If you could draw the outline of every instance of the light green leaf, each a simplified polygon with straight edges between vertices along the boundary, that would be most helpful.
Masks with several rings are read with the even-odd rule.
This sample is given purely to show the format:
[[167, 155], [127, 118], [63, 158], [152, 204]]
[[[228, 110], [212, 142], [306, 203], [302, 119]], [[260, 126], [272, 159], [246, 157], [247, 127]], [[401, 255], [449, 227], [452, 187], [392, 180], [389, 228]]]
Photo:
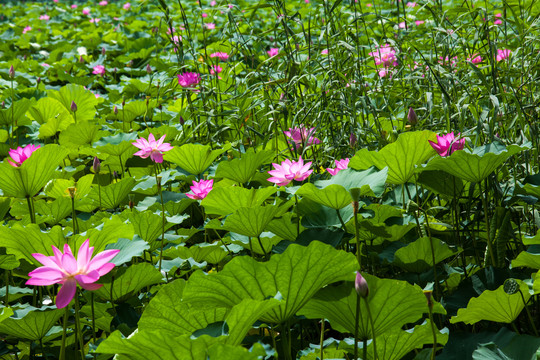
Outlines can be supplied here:
[[29, 306], [22, 309], [15, 309], [12, 316], [0, 322], [0, 334], [8, 335], [23, 339], [36, 341], [42, 339], [51, 328], [64, 314], [64, 310], [58, 309], [54, 306], [47, 306], [40, 308], [36, 308]]
[[0, 109], [0, 124], [4, 126], [11, 126], [12, 123], [16, 126], [20, 125], [24, 123], [28, 120], [25, 114], [26, 114], [29, 108], [35, 103], [35, 99], [29, 99], [23, 98], [14, 102], [15, 105], [13, 109], [10, 107], [6, 109]]
[[530, 253], [526, 251], [522, 251], [511, 263], [512, 267], [526, 267], [536, 269], [540, 269], [540, 254], [536, 254]]
[[70, 124], [74, 122], [73, 118], [70, 113], [58, 100], [48, 97], [40, 99], [34, 106], [30, 108], [28, 112], [31, 118], [36, 121], [41, 125], [39, 131], [39, 138], [43, 139], [49, 137], [56, 135], [57, 132], [65, 130]]
[[141, 212], [134, 211], [130, 213], [129, 219], [133, 226], [135, 233], [151, 245], [151, 252], [160, 246], [160, 242], [156, 242], [156, 239], [162, 235], [162, 231], [166, 231], [174, 225], [166, 221], [164, 225], [162, 216], [156, 214], [149, 210]]
[[343, 208], [351, 204], [352, 199], [350, 194], [343, 186], [334, 184], [321, 189], [317, 188], [313, 183], [305, 183], [296, 193], [296, 195], [309, 199], [317, 203], [336, 210]]
[[258, 355], [250, 352], [245, 348], [240, 346], [236, 346], [221, 344], [215, 344], [208, 349], [208, 359], [211, 360], [257, 360], [261, 358]]
[[116, 243], [110, 244], [106, 246], [106, 250], [117, 249], [121, 251], [109, 262], [111, 262], [118, 266], [128, 262], [134, 257], [140, 256], [143, 254], [144, 250], [148, 250], [150, 247], [145, 241], [141, 240], [131, 240], [124, 238], [120, 238]]
[[[101, 186], [101, 207], [105, 209], [116, 209], [120, 204], [127, 196], [131, 191], [135, 185], [136, 181], [132, 177], [127, 177], [119, 181], [106, 186]], [[99, 193], [97, 188], [92, 188], [92, 190], [88, 196], [88, 197], [92, 199], [96, 205], [100, 205], [99, 198]]]
[[[382, 279], [363, 273], [369, 287], [368, 301], [374, 325], [376, 336], [399, 329], [405, 324], [415, 322], [428, 312], [427, 302], [422, 290], [417, 286], [413, 286], [404, 281], [389, 279]], [[328, 319], [334, 329], [344, 332], [354, 333], [357, 295], [353, 282], [347, 282], [335, 287], [327, 287], [318, 292], [298, 313], [311, 319], [324, 318]], [[372, 333], [365, 302], [362, 298], [360, 304], [360, 314], [358, 328], [360, 339], [372, 339]], [[349, 279], [354, 279], [354, 275], [350, 275]]]
[[64, 106], [66, 110], [70, 111], [72, 102], [74, 102], [77, 106], [76, 118], [78, 122], [93, 120], [95, 115], [95, 106], [100, 102], [91, 91], [84, 89], [84, 87], [79, 85], [69, 84], [60, 89], [59, 91], [53, 90], [49, 91], [49, 96], [52, 98], [57, 100]]
[[239, 187], [227, 187], [225, 188], [215, 188], [202, 200], [201, 205], [205, 207], [206, 214], [226, 215], [234, 213], [237, 210], [241, 208], [255, 208], [260, 206], [273, 194], [278, 190], [274, 187], [268, 187], [257, 189], [247, 189]]
[[219, 178], [227, 178], [240, 183], [248, 183], [261, 165], [269, 163], [275, 154], [271, 151], [263, 150], [255, 153], [251, 148], [249, 152], [244, 153], [240, 159], [234, 159], [230, 161], [224, 161], [220, 162], [217, 168], [215, 176]]
[[62, 248], [66, 242], [61, 227], [57, 226], [51, 228], [50, 232], [42, 232], [38, 225], [33, 224], [23, 227], [17, 224], [11, 228], [4, 226], [0, 226], [0, 242], [6, 249], [6, 253], [15, 255], [17, 259], [24, 259], [36, 266], [42, 266], [42, 264], [33, 258], [32, 253], [39, 253], [50, 256], [53, 256], [52, 244], [58, 248]]
[[425, 170], [419, 174], [417, 179], [419, 183], [425, 186], [429, 189], [438, 194], [445, 195], [451, 197], [459, 197], [464, 188], [464, 184], [462, 179], [449, 174], [443, 171], [433, 171]]
[[99, 228], [92, 228], [80, 235], [76, 237], [76, 242], [74, 245], [72, 239], [69, 240], [73, 250], [74, 248], [78, 249], [87, 238], [90, 240], [90, 246], [94, 246], [94, 254], [103, 251], [108, 244], [116, 243], [119, 238], [124, 238], [131, 239], [134, 234], [132, 224], [123, 222], [119, 216], [114, 215], [109, 219], [103, 219], [103, 226]]
[[0, 189], [4, 190], [4, 195], [16, 197], [34, 197], [52, 177], [61, 160], [67, 155], [67, 151], [57, 145], [50, 144], [42, 147], [33, 152], [31, 156], [19, 167], [14, 167], [6, 161], [0, 164]]
[[137, 133], [120, 133], [113, 136], [108, 136], [103, 138], [95, 143], [94, 143], [99, 153], [105, 153], [114, 156], [120, 156], [125, 152], [132, 149], [135, 153], [137, 149], [133, 144], [138, 138]]
[[429, 270], [433, 267], [432, 246], [435, 254], [435, 265], [451, 256], [457, 255], [445, 243], [438, 239], [432, 238], [430, 243], [430, 237], [423, 237], [410, 244], [397, 250], [394, 256], [394, 263], [400, 267], [407, 271], [419, 273]]
[[79, 122], [76, 124], [72, 124], [67, 127], [64, 131], [62, 131], [59, 137], [59, 141], [60, 145], [67, 146], [90, 146], [99, 139], [102, 135], [106, 134], [105, 132], [100, 130], [100, 126], [89, 122]]
[[348, 191], [352, 189], [360, 189], [359, 196], [370, 196], [379, 197], [384, 193], [388, 172], [388, 167], [378, 171], [374, 166], [364, 171], [357, 171], [353, 169], [346, 169], [339, 171], [337, 175], [328, 180], [320, 180], [315, 182], [317, 188], [321, 189], [334, 184], [341, 185], [344, 189]]
[[357, 152], [350, 162], [348, 167], [358, 170], [364, 170], [374, 166], [381, 170], [388, 166], [388, 177], [387, 182], [393, 184], [403, 184], [409, 181], [413, 175], [415, 170], [415, 166], [423, 163], [436, 153], [427, 140], [435, 141], [436, 137], [435, 133], [428, 131], [417, 131], [415, 132], [408, 132], [400, 134], [396, 142], [387, 145], [378, 151], [370, 151], [365, 148]]
[[261, 317], [262, 322], [281, 323], [292, 316], [322, 287], [331, 283], [353, 277], [357, 264], [354, 255], [337, 250], [328, 245], [315, 241], [307, 247], [291, 244], [283, 254], [274, 254], [268, 262], [261, 263], [247, 257], [236, 257], [230, 262], [218, 273], [205, 275], [201, 272], [197, 272], [192, 275], [184, 292], [184, 302], [206, 308], [212, 308], [225, 306], [231, 308], [245, 299], [264, 300], [268, 298], [279, 297], [283, 298], [279, 307]]
[[291, 212], [287, 212], [289, 213], [284, 214], [281, 218], [272, 220], [267, 226], [267, 230], [284, 239], [291, 241], [295, 241], [299, 233], [300, 233], [305, 229], [301, 226], [298, 227], [297, 220], [292, 220], [296, 215]]
[[10, 254], [8, 255], [0, 255], [0, 269], [8, 270], [12, 270], [20, 266], [20, 262], [19, 261], [15, 256], [15, 255]]
[[220, 229], [226, 230], [250, 237], [258, 237], [266, 228], [266, 227], [278, 212], [279, 208], [271, 205], [252, 208], [241, 208], [226, 218], [225, 223]]
[[185, 144], [180, 147], [176, 147], [172, 150], [169, 151], [164, 154], [164, 160], [174, 163], [184, 170], [194, 175], [200, 175], [210, 166], [217, 157], [232, 147], [228, 144], [217, 150], [211, 150], [210, 146], [206, 145], [190, 144]]
[[515, 280], [519, 285], [519, 291], [511, 295], [507, 294], [504, 290], [502, 285], [497, 289], [493, 291], [485, 290], [479, 297], [471, 298], [466, 308], [459, 309], [456, 316], [453, 316], [450, 320], [451, 323], [463, 322], [466, 324], [473, 324], [483, 320], [505, 323], [510, 323], [515, 320], [524, 308], [524, 301], [527, 302], [530, 297], [528, 286], [526, 283], [520, 280]]

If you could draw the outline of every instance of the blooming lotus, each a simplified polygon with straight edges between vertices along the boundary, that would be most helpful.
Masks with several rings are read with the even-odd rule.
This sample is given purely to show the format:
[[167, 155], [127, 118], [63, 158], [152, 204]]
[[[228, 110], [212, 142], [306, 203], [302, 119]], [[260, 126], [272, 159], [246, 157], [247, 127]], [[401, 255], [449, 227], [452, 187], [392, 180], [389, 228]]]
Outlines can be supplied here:
[[82, 14], [85, 15], [89, 15], [90, 13], [90, 9], [86, 7], [82, 10]]
[[284, 131], [284, 134], [294, 142], [295, 146], [300, 147], [305, 145], [310, 146], [308, 145], [318, 144], [321, 142], [318, 138], [311, 136], [315, 133], [315, 128], [308, 129], [303, 126], [293, 128], [289, 128], [289, 131]]
[[[105, 67], [102, 65], [95, 65], [93, 69], [93, 74], [100, 75], [100, 76], [104, 76], [106, 72]], [[92, 20], [89, 20], [92, 22], [93, 18]]]
[[476, 54], [472, 55], [472, 57], [468, 58], [467, 57], [467, 61], [469, 61], [473, 63], [474, 64], [481, 63], [482, 61], [482, 57], [480, 55]]
[[212, 189], [213, 187], [213, 179], [211, 180], [200, 180], [199, 182], [193, 181], [192, 180], [193, 186], [189, 186], [192, 193], [186, 193], [186, 197], [187, 196], [192, 199], [197, 200], [201, 200], [205, 198]]
[[163, 163], [163, 152], [169, 151], [174, 148], [168, 143], [162, 143], [165, 139], [166, 135], [163, 135], [160, 139], [156, 141], [154, 135], [150, 133], [148, 139], [142, 138], [138, 139], [138, 140], [132, 144], [141, 150], [137, 151], [134, 155], [139, 156], [144, 159], [150, 157], [152, 161], [159, 163]]
[[223, 61], [226, 61], [229, 57], [229, 55], [225, 52], [217, 52], [210, 54], [211, 59], [212, 58], [216, 57]]
[[460, 138], [460, 134], [459, 132], [457, 138], [455, 137], [453, 132], [442, 136], [437, 135], [437, 143], [430, 141], [429, 142], [434, 149], [436, 150], [439, 155], [445, 157], [451, 155], [454, 151], [463, 149], [465, 144], [465, 138]]
[[369, 55], [374, 57], [375, 65], [384, 65], [385, 67], [392, 66], [396, 66], [398, 65], [395, 51], [390, 45], [386, 44], [381, 46], [378, 50], [374, 52], [370, 52]]
[[23, 29], [22, 33], [24, 34], [32, 30], [33, 29], [29, 26], [27, 26]]
[[216, 75], [222, 72], [222, 67], [218, 65], [215, 65], [211, 66], [210, 72], [212, 75]]
[[335, 161], [336, 168], [335, 169], [329, 168], [327, 168], [327, 171], [333, 176], [337, 174], [340, 170], [344, 170], [348, 168], [348, 166], [350, 159], [348, 158], [344, 158], [346, 159], [336, 160]]
[[52, 247], [54, 254], [52, 257], [37, 253], [31, 255], [44, 266], [38, 268], [29, 273], [30, 278], [25, 285], [33, 285], [44, 286], [56, 284], [62, 284], [56, 299], [56, 304], [57, 308], [64, 308], [69, 304], [75, 295], [78, 283], [83, 289], [92, 291], [101, 288], [103, 284], [94, 284], [98, 279], [109, 272], [114, 268], [115, 264], [110, 262], [121, 250], [106, 250], [98, 254], [92, 260], [92, 254], [95, 247], [89, 247], [89, 238], [80, 246], [76, 259], [73, 254], [69, 245], [65, 244], [63, 253], [53, 245]]
[[200, 81], [200, 74], [191, 72], [184, 72], [186, 73], [176, 75], [178, 76], [179, 85], [185, 88], [186, 87], [190, 87], [193, 85], [197, 85]]
[[511, 54], [512, 53], [511, 50], [507, 49], [497, 49], [497, 51], [496, 60], [499, 62], [508, 58]]
[[40, 145], [36, 145], [30, 144], [24, 147], [19, 147], [16, 149], [12, 149], [9, 151], [9, 155], [14, 162], [10, 160], [7, 161], [12, 165], [12, 166], [17, 167], [21, 166], [23, 162], [27, 160], [32, 154], [33, 152], [39, 148], [40, 148]]
[[213, 23], [207, 23], [205, 24], [204, 24], [206, 28], [206, 29], [211, 30], [215, 29], [215, 26], [217, 26]]
[[124, 10], [129, 10], [131, 6], [132, 5], [128, 2], [124, 4], [123, 7]]
[[279, 48], [269, 48], [271, 49], [267, 51], [267, 52], [270, 57], [274, 57], [274, 56], [278, 55], [279, 52]]
[[288, 159], [284, 161], [280, 164], [273, 163], [275, 170], [268, 171], [268, 173], [273, 176], [267, 179], [270, 183], [271, 182], [275, 183], [280, 186], [284, 186], [288, 184], [293, 180], [302, 181], [306, 179], [313, 171], [309, 169], [312, 163], [313, 162], [304, 163], [302, 157], [299, 157], [299, 161], [295, 162]]
[[39, 21], [40, 20], [48, 21], [50, 18], [50, 16], [46, 14], [42, 15], [39, 17]]

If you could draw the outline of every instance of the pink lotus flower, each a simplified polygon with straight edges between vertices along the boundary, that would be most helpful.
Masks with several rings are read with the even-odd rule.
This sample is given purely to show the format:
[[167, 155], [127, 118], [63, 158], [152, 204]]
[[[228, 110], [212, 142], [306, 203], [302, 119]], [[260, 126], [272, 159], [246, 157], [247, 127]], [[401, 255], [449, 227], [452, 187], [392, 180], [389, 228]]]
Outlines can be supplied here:
[[[93, 18], [89, 20], [90, 23], [94, 23], [96, 24], [101, 20], [98, 18]], [[103, 72], [104, 74], [104, 71]]]
[[210, 2], [210, 4], [212, 7], [216, 5], [217, 3], [217, 2], [213, 0], [213, 1]]
[[186, 73], [176, 75], [178, 76], [179, 85], [185, 88], [187, 87], [191, 87], [192, 85], [196, 85], [200, 82], [201, 78], [200, 79], [200, 74], [191, 72], [184, 72]]
[[315, 128], [308, 129], [301, 125], [300, 127], [293, 128], [289, 128], [289, 131], [284, 131], [284, 134], [294, 142], [295, 146], [300, 147], [305, 145], [307, 146], [315, 144], [320, 144], [320, 140], [317, 138], [312, 136], [315, 132]]
[[465, 144], [465, 138], [460, 138], [460, 134], [459, 132], [456, 140], [453, 132], [446, 135], [441, 136], [437, 135], [437, 144], [429, 140], [430, 145], [435, 149], [440, 156], [445, 157], [451, 155], [454, 151], [463, 149]]
[[99, 2], [99, 5], [102, 6], [106, 6], [108, 3], [108, 1], [104, 0], [103, 0]]
[[321, 51], [321, 55], [322, 53], [323, 55], [328, 54], [328, 49], [324, 49]]
[[407, 2], [406, 5], [407, 7], [411, 7], [412, 8], [416, 6], [417, 5], [416, 2]]
[[17, 167], [21, 166], [23, 162], [27, 160], [32, 154], [35, 151], [39, 148], [40, 148], [40, 145], [37, 145], [29, 144], [24, 147], [19, 147], [16, 149], [12, 149], [9, 151], [9, 155], [14, 162], [13, 162], [9, 160], [8, 161], [12, 166]]
[[335, 161], [336, 168], [335, 169], [329, 168], [327, 168], [327, 171], [333, 176], [337, 174], [340, 170], [344, 170], [348, 168], [348, 166], [350, 159], [348, 158], [344, 158], [346, 159], [336, 160]]
[[124, 10], [129, 10], [131, 6], [132, 5], [128, 2], [124, 4], [123, 7]]
[[210, 56], [211, 58], [218, 57], [220, 60], [225, 61], [229, 58], [229, 55], [225, 52], [217, 52], [210, 54]]
[[508, 58], [511, 54], [512, 53], [511, 50], [507, 49], [497, 49], [497, 51], [496, 60], [499, 62]]
[[199, 182], [193, 181], [192, 180], [193, 186], [189, 186], [192, 193], [186, 193], [186, 197], [187, 196], [192, 199], [197, 200], [201, 200], [205, 198], [212, 189], [213, 187], [213, 179], [211, 180], [200, 180]]
[[415, 23], [415, 25], [419, 26], [420, 25], [425, 23], [425, 21], [423, 20], [416, 20]]
[[42, 20], [47, 21], [51, 18], [46, 14], [42, 15], [39, 17], [39, 20]]
[[385, 67], [392, 66], [396, 66], [398, 65], [395, 51], [390, 45], [386, 44], [381, 46], [378, 50], [374, 52], [370, 52], [369, 55], [374, 57], [375, 65], [384, 65]]
[[53, 245], [54, 256], [48, 256], [37, 253], [31, 255], [44, 266], [38, 268], [29, 273], [30, 278], [25, 285], [31, 285], [46, 286], [56, 284], [62, 284], [56, 299], [56, 304], [57, 308], [64, 308], [69, 304], [75, 295], [78, 283], [83, 289], [92, 291], [101, 288], [103, 284], [94, 284], [98, 279], [109, 272], [114, 268], [115, 264], [110, 262], [121, 250], [106, 250], [100, 253], [92, 259], [92, 254], [95, 247], [89, 247], [89, 238], [80, 247], [76, 259], [67, 243], [64, 246], [64, 254]]
[[299, 157], [299, 161], [295, 162], [288, 159], [284, 161], [280, 164], [273, 163], [275, 170], [268, 171], [268, 173], [273, 176], [267, 179], [270, 183], [271, 182], [275, 183], [280, 186], [285, 186], [293, 180], [302, 181], [306, 179], [314, 170], [309, 170], [310, 165], [311, 167], [312, 162], [304, 163], [302, 157]]
[[32, 30], [33, 29], [29, 26], [27, 26], [23, 29], [22, 33], [24, 34]]
[[212, 75], [216, 75], [222, 72], [222, 67], [218, 65], [215, 65], [211, 66], [210, 72]]
[[469, 61], [473, 63], [474, 64], [481, 63], [482, 61], [482, 57], [479, 55], [478, 54], [474, 54], [472, 57], [468, 58], [467, 57], [467, 61]]
[[496, 16], [494, 17], [498, 18], [494, 21], [494, 25], [501, 25], [503, 23], [501, 18], [503, 14], [499, 13], [494, 15]]
[[207, 18], [208, 16], [208, 14], [206, 13], [202, 13], [202, 18]]
[[100, 76], [104, 76], [106, 72], [105, 67], [102, 65], [96, 65], [93, 69], [93, 74], [100, 75]]
[[279, 48], [269, 48], [271, 49], [267, 51], [267, 53], [270, 57], [274, 57], [274, 56], [278, 55], [279, 51]]
[[73, 4], [71, 6], [72, 9], [76, 9], [78, 6], [79, 5]]
[[152, 161], [159, 163], [163, 163], [163, 157], [162, 153], [174, 148], [168, 143], [162, 143], [165, 139], [166, 135], [163, 135], [160, 139], [156, 141], [154, 135], [150, 132], [148, 140], [141, 138], [132, 144], [141, 150], [137, 151], [134, 155], [139, 156], [144, 159], [150, 157]]
[[90, 13], [90, 9], [87, 7], [86, 7], [82, 10], [82, 14], [85, 15], [89, 15]]
[[206, 28], [206, 29], [211, 30], [215, 29], [215, 26], [217, 26], [213, 23], [207, 23], [205, 24], [204, 24]]

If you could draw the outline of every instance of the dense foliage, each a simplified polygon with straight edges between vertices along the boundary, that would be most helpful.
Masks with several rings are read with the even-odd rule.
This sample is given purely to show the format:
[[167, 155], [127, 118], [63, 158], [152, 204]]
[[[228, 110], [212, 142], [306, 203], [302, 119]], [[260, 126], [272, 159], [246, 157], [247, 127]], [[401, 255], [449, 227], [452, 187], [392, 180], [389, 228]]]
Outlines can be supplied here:
[[0, 267], [1, 271], [0, 354], [5, 359], [284, 359], [536, 359], [540, 347], [539, 324], [540, 215], [535, 205], [540, 197], [539, 97], [540, 61], [540, 4], [533, 0], [485, 1], [430, 0], [413, 2], [381, 0], [191, 1], [75, 2], [58, 0], [41, 2], [10, 2], [0, 5]]

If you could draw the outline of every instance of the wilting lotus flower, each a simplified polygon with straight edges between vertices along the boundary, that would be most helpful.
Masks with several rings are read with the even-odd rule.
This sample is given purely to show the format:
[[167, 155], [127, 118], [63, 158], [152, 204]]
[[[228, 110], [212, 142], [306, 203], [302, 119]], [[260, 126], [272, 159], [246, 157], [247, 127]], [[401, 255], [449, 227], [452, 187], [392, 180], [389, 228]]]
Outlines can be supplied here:
[[17, 167], [21, 166], [23, 162], [27, 160], [32, 154], [33, 152], [39, 148], [40, 148], [40, 145], [36, 145], [30, 144], [23, 147], [19, 147], [16, 149], [12, 149], [9, 151], [9, 155], [14, 162], [10, 160], [7, 161], [12, 165], [12, 166]]
[[347, 169], [350, 159], [348, 158], [344, 158], [346, 159], [336, 160], [335, 161], [336, 168], [335, 169], [329, 168], [327, 168], [327, 171], [333, 176], [335, 175], [341, 170]]
[[503, 49], [497, 49], [497, 53], [496, 60], [499, 62], [508, 58], [511, 54], [512, 53], [511, 50], [507, 49], [501, 50]]
[[200, 180], [199, 182], [193, 181], [192, 180], [193, 186], [189, 186], [192, 193], [186, 193], [186, 197], [187, 196], [192, 199], [197, 200], [201, 200], [205, 198], [212, 189], [213, 187], [213, 179], [211, 180]]
[[314, 170], [309, 170], [310, 165], [311, 167], [312, 162], [304, 163], [302, 157], [299, 157], [299, 161], [295, 162], [288, 159], [284, 161], [280, 164], [273, 163], [275, 170], [268, 171], [268, 173], [273, 176], [267, 179], [270, 183], [271, 182], [275, 183], [280, 186], [284, 186], [288, 184], [293, 180], [302, 181], [306, 179]]
[[430, 141], [429, 142], [431, 145], [437, 152], [440, 156], [445, 157], [451, 155], [454, 151], [463, 149], [465, 144], [465, 138], [460, 138], [460, 134], [459, 132], [456, 140], [453, 132], [442, 136], [437, 135], [437, 143]]
[[103, 284], [94, 284], [98, 279], [109, 272], [114, 268], [115, 264], [110, 262], [121, 250], [106, 250], [98, 254], [92, 260], [92, 254], [95, 247], [90, 247], [88, 238], [80, 247], [76, 259], [73, 254], [69, 245], [65, 244], [63, 253], [53, 245], [54, 256], [48, 256], [37, 253], [31, 255], [44, 266], [38, 268], [29, 273], [30, 278], [25, 285], [33, 285], [44, 286], [56, 284], [62, 284], [56, 299], [56, 304], [57, 308], [64, 308], [69, 304], [75, 295], [78, 283], [83, 289], [92, 291], [101, 288]]
[[293, 128], [289, 128], [289, 131], [284, 131], [284, 134], [294, 142], [295, 146], [300, 147], [305, 145], [307, 146], [320, 143], [320, 140], [317, 138], [312, 136], [315, 132], [315, 128], [308, 129], [303, 126]]
[[210, 56], [211, 58], [218, 57], [220, 60], [225, 61], [229, 58], [229, 55], [225, 52], [217, 52], [210, 54]]
[[154, 135], [150, 133], [148, 139], [141, 138], [132, 144], [141, 150], [137, 152], [133, 155], [139, 156], [144, 159], [150, 157], [152, 161], [159, 163], [163, 163], [163, 157], [162, 153], [174, 148], [168, 143], [162, 143], [167, 135], [163, 135], [157, 142], [155, 139]]
[[186, 73], [176, 75], [178, 76], [179, 85], [185, 88], [186, 87], [190, 87], [193, 85], [197, 85], [200, 81], [200, 74], [191, 72], [184, 72]]
[[104, 76], [106, 72], [105, 67], [102, 65], [96, 65], [93, 69], [93, 74], [100, 75], [100, 76]]
[[279, 48], [269, 48], [271, 49], [267, 51], [267, 52], [270, 57], [274, 57], [274, 56], [278, 55], [279, 52]]

